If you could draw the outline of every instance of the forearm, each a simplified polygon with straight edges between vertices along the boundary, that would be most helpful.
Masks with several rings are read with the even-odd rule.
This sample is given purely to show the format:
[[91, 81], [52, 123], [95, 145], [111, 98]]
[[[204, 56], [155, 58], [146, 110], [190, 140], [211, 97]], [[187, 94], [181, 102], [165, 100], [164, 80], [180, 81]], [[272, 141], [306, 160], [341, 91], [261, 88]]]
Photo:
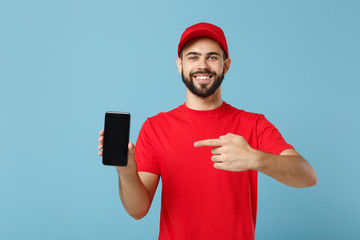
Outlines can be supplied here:
[[120, 197], [124, 207], [130, 216], [138, 220], [144, 217], [147, 213], [149, 209], [151, 204], [151, 200], [149, 195], [137, 172], [136, 171], [128, 172], [118, 172], [119, 176], [119, 189]]
[[314, 170], [310, 164], [300, 155], [279, 155], [271, 154], [259, 151], [259, 155], [258, 160], [259, 164], [257, 170], [289, 186], [298, 188], [314, 186], [317, 182], [317, 178]]

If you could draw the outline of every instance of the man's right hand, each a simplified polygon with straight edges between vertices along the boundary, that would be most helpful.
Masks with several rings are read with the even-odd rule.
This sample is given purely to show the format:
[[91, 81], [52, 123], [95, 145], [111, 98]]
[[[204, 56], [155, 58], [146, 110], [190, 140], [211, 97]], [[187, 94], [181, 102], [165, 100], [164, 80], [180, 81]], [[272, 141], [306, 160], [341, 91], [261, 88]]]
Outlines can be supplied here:
[[[119, 173], [122, 172], [131, 172], [135, 171], [136, 172], [135, 152], [135, 148], [134, 144], [130, 143], [128, 145], [128, 165], [124, 167], [120, 166], [115, 166], [115, 167]], [[104, 143], [104, 130], [101, 130], [99, 133], [100, 136], [98, 140], [99, 144], [98, 145], [98, 150], [100, 150], [98, 153], [99, 156], [103, 156], [103, 151], [102, 151]]]

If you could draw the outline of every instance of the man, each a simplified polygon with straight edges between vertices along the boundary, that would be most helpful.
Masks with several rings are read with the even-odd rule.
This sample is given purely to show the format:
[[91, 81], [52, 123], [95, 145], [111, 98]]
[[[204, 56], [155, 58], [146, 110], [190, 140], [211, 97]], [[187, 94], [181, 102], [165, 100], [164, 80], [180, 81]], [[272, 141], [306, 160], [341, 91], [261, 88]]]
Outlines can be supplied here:
[[[119, 189], [122, 202], [128, 213], [136, 219], [140, 219], [146, 215], [149, 209], [160, 178], [162, 178], [161, 218], [159, 239], [216, 239], [220, 240], [231, 239], [254, 239], [255, 232], [257, 201], [257, 171], [262, 172], [285, 184], [295, 187], [306, 187], [315, 185], [317, 181], [316, 175], [310, 164], [285, 141], [277, 129], [261, 115], [239, 110], [222, 101], [221, 93], [221, 83], [231, 64], [225, 36], [220, 27], [206, 23], [200, 23], [187, 28], [180, 39], [178, 50], [177, 67], [186, 86], [186, 103], [168, 113], [161, 113], [146, 120], [140, 132], [137, 142], [136, 151], [133, 144], [129, 143], [129, 163], [127, 167], [116, 167], [119, 175]], [[100, 131], [99, 150], [103, 148], [103, 131]]]

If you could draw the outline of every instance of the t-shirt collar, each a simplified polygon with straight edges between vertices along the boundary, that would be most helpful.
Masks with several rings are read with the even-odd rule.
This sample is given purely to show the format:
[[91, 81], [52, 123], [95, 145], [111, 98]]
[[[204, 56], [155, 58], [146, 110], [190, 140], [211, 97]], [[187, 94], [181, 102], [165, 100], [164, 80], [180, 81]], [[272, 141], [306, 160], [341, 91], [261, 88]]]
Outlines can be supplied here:
[[215, 109], [209, 110], [196, 110], [188, 108], [185, 103], [179, 107], [179, 110], [183, 111], [183, 112], [194, 116], [201, 117], [214, 117], [222, 114], [226, 112], [230, 106], [229, 104], [228, 104], [224, 101], [221, 106]]

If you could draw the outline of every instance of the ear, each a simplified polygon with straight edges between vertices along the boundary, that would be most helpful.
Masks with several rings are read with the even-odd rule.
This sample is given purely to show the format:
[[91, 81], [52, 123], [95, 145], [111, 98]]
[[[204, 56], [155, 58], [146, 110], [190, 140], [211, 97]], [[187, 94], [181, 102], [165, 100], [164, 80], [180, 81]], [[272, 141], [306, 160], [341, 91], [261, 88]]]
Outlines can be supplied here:
[[230, 67], [231, 63], [231, 59], [229, 58], [227, 58], [224, 62], [224, 73], [225, 75], [228, 71]]
[[180, 57], [179, 56], [176, 60], [177, 68], [180, 75], [182, 72], [182, 61]]

